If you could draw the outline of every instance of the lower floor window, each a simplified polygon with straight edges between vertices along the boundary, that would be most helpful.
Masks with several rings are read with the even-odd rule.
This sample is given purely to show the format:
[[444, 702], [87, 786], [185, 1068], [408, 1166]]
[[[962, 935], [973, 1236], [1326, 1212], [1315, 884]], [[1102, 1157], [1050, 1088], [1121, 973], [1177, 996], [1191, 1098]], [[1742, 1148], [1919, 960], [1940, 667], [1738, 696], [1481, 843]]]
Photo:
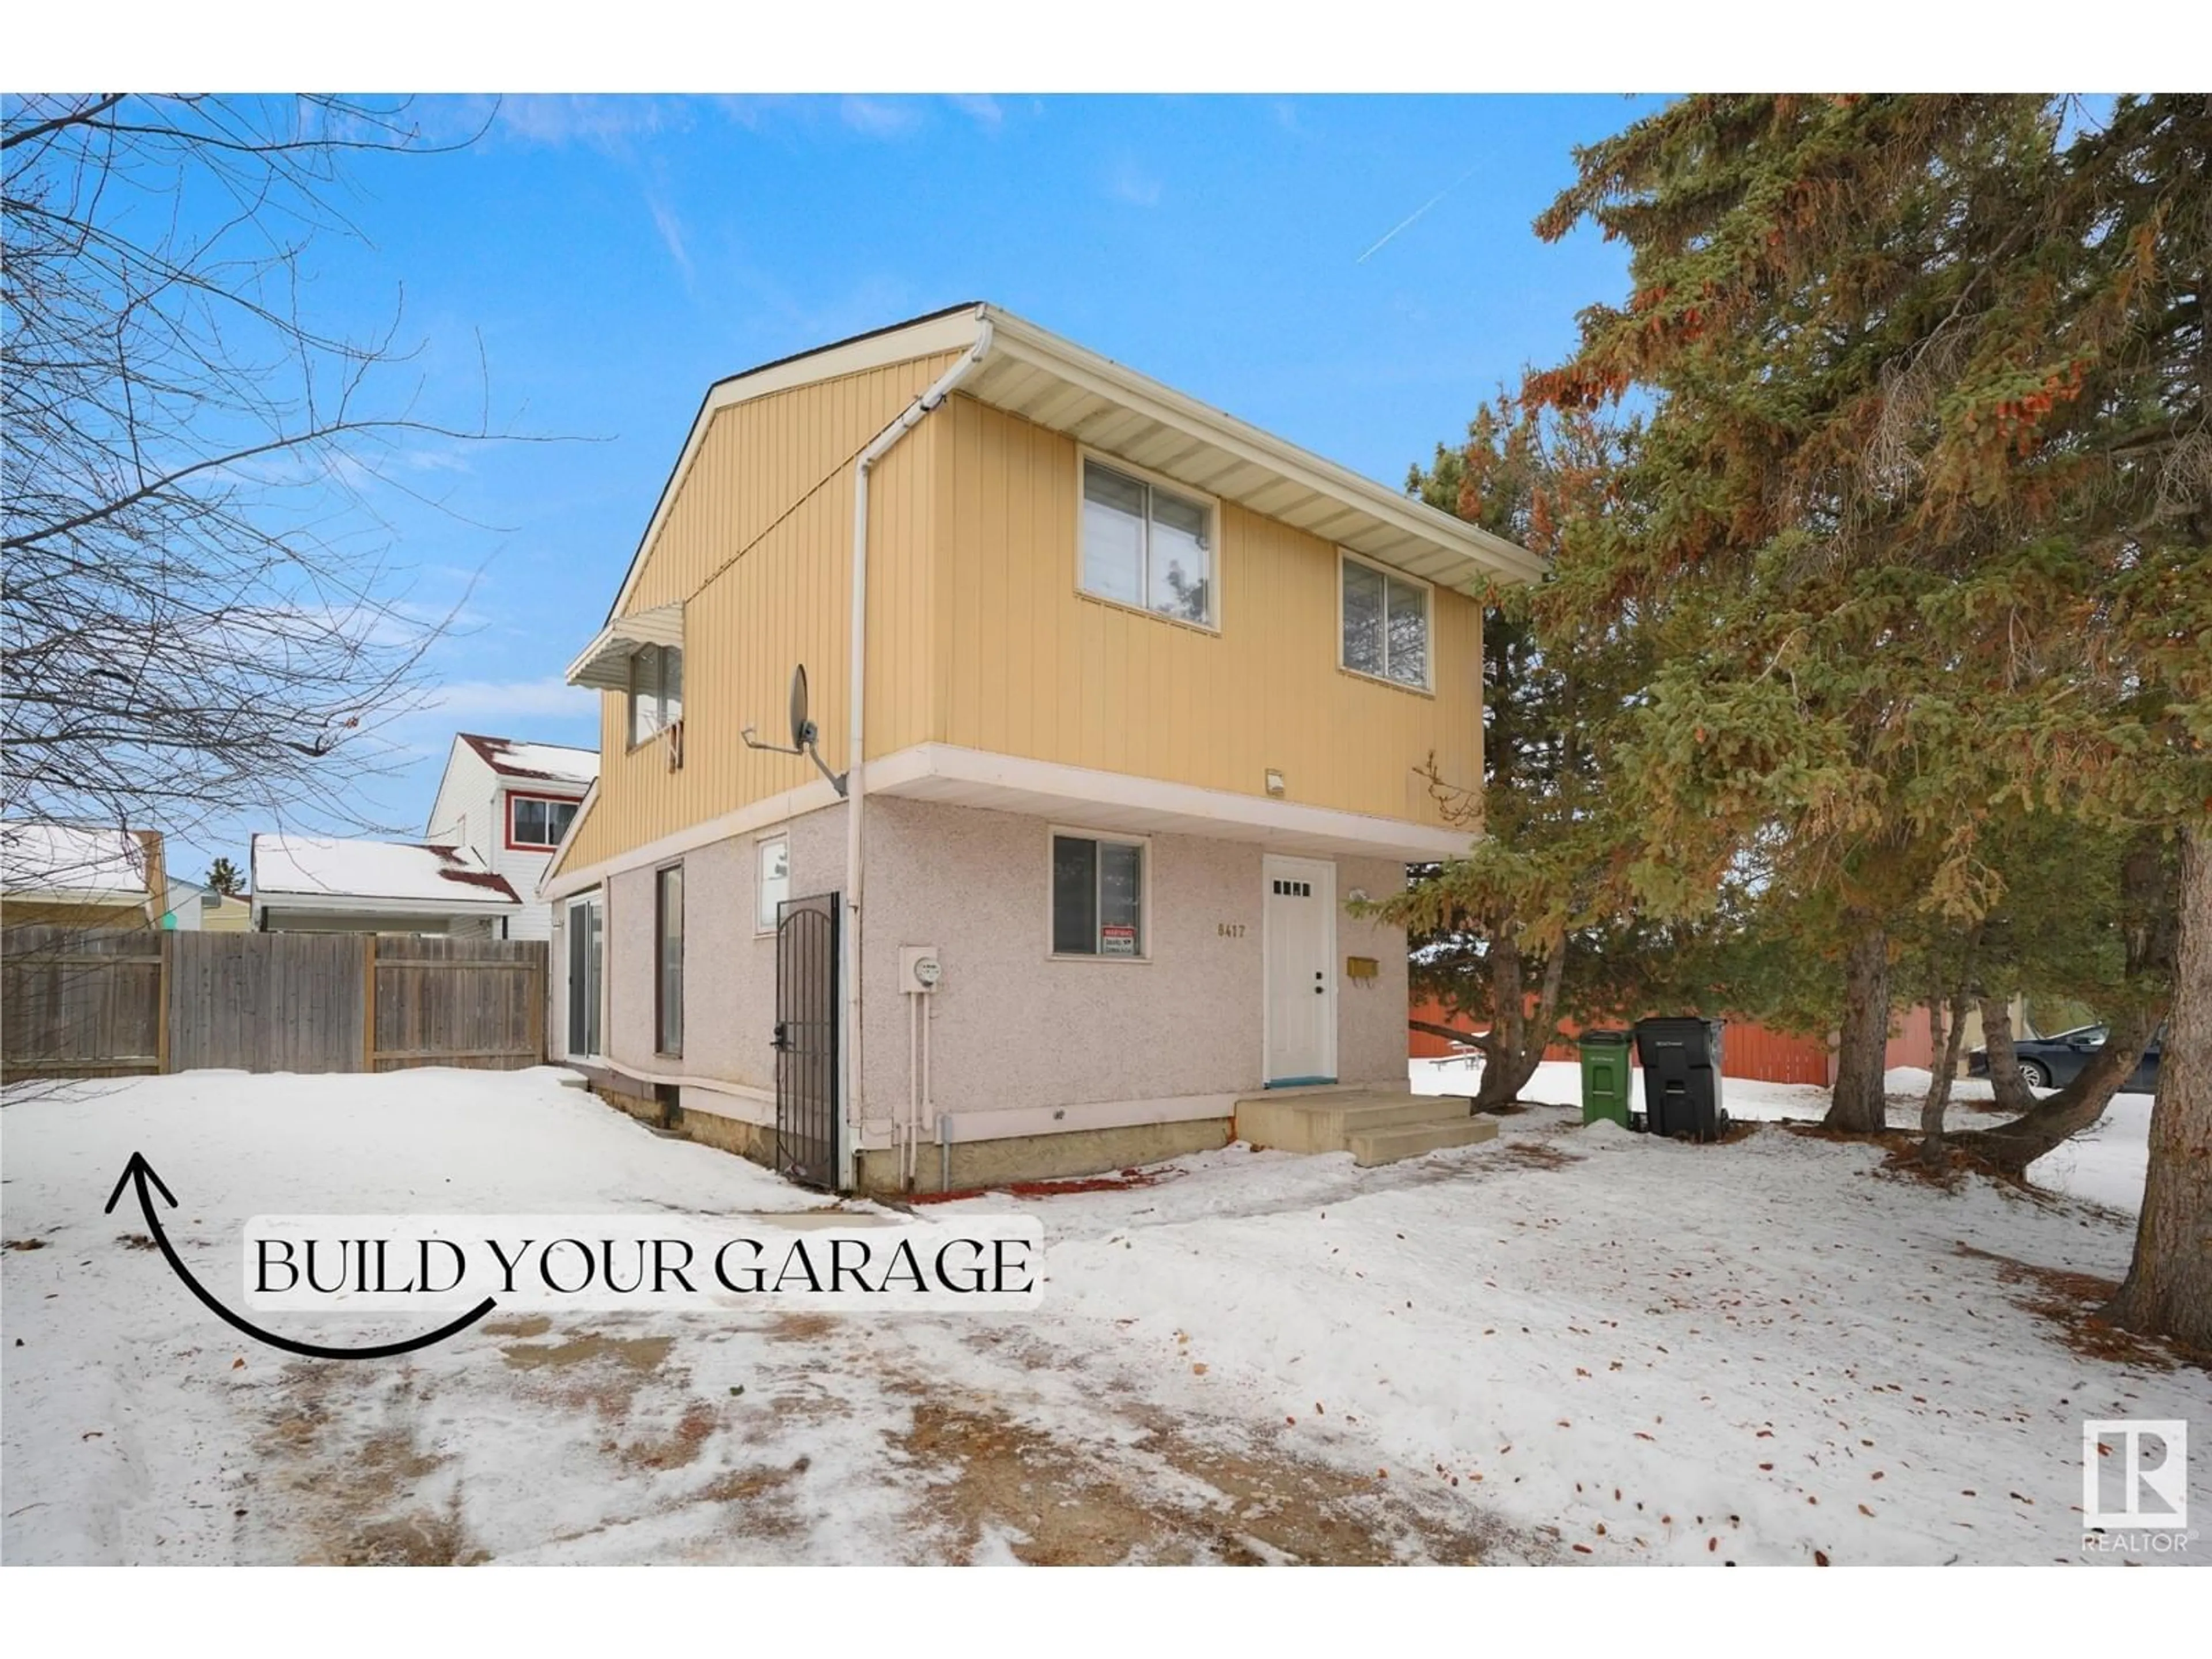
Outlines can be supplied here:
[[780, 908], [790, 896], [789, 839], [785, 836], [777, 836], [757, 842], [757, 876], [756, 932], [774, 933], [780, 921]]
[[1053, 836], [1052, 908], [1052, 947], [1055, 955], [1137, 958], [1146, 953], [1143, 916], [1146, 848], [1143, 842], [1056, 834]]
[[659, 870], [656, 878], [656, 1050], [662, 1054], [681, 1055], [684, 1031], [684, 928], [683, 866], [679, 865]]

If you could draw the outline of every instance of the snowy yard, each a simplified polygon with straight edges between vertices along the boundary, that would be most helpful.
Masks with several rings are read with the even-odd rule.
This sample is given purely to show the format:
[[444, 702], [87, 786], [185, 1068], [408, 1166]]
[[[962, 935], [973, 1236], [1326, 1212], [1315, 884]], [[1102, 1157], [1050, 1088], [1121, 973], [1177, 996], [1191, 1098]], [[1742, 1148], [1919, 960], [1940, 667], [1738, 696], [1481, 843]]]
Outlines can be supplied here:
[[[100, 1211], [131, 1152], [144, 1150], [181, 1201], [170, 1231], [212, 1286], [234, 1286], [240, 1224], [268, 1210], [775, 1212], [824, 1204], [732, 1156], [656, 1136], [542, 1072], [423, 1071], [373, 1078], [185, 1074], [11, 1097], [4, 1113], [6, 1559], [19, 1562], [1349, 1560], [1790, 1563], [2081, 1561], [2081, 1419], [2190, 1417], [2212, 1442], [2212, 1376], [2146, 1355], [2093, 1357], [2031, 1304], [2068, 1304], [2125, 1269], [2148, 1101], [2123, 1097], [2100, 1139], [2036, 1172], [2081, 1197], [2024, 1195], [1977, 1181], [1952, 1194], [1881, 1172], [1881, 1154], [1770, 1125], [1717, 1147], [1665, 1145], [1540, 1106], [1504, 1119], [1497, 1141], [1379, 1169], [1236, 1148], [1181, 1160], [1121, 1190], [967, 1202], [1043, 1218], [1050, 1297], [1038, 1317], [749, 1314], [501, 1317], [398, 1361], [302, 1361], [239, 1338], [191, 1300], [125, 1211]], [[1737, 1118], [1818, 1115], [1818, 1091], [1731, 1083]], [[404, 1334], [396, 1323], [295, 1318], [286, 1327], [333, 1343]], [[1573, 1067], [1546, 1067], [1533, 1097], [1573, 1099]], [[2212, 1513], [2212, 1457], [2198, 1450], [2191, 1501]]]

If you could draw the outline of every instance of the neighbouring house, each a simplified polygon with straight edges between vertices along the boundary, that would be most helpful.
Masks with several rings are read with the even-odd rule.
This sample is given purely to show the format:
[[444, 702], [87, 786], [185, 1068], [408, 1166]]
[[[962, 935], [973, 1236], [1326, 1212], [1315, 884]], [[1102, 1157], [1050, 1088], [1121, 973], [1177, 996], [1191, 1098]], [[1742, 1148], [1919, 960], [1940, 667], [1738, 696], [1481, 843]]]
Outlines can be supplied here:
[[438, 933], [495, 939], [525, 907], [513, 885], [466, 848], [282, 834], [255, 834], [251, 845], [251, 925], [253, 931]]
[[212, 932], [244, 932], [252, 930], [252, 908], [250, 897], [241, 895], [222, 895], [210, 890], [201, 900], [200, 929]]
[[[602, 772], [539, 889], [555, 910], [554, 1042], [603, 1095], [826, 1187], [896, 1189], [1090, 1172], [1224, 1144], [1241, 1096], [1325, 1080], [1406, 1089], [1407, 957], [1403, 934], [1359, 908], [1401, 886], [1407, 864], [1464, 850], [1480, 802], [1482, 598], [1490, 584], [1539, 577], [1536, 556], [1007, 313], [974, 303], [754, 368], [709, 388], [601, 628], [567, 676], [603, 693]], [[793, 672], [811, 676], [809, 718], [794, 732]]]
[[468, 849], [489, 870], [505, 878], [525, 901], [521, 910], [504, 921], [506, 938], [544, 939], [550, 936], [550, 905], [531, 896], [599, 772], [599, 755], [591, 750], [462, 732], [453, 742], [427, 826], [427, 842]]
[[41, 924], [82, 928], [157, 928], [162, 926], [171, 885], [165, 866], [161, 832], [34, 821], [0, 823], [0, 919], [9, 925]]
[[157, 924], [166, 931], [201, 931], [205, 926], [204, 918], [210, 905], [219, 901], [220, 896], [203, 884], [171, 875], [161, 902], [163, 912]]

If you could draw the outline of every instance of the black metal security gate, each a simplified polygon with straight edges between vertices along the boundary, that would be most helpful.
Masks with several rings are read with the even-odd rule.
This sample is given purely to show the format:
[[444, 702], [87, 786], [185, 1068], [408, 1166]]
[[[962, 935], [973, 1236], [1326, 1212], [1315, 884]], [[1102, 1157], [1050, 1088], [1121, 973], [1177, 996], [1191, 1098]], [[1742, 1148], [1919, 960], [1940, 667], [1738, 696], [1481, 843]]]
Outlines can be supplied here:
[[817, 1188], [835, 1189], [838, 1176], [839, 1065], [839, 962], [841, 894], [829, 893], [783, 902], [778, 905], [776, 939], [775, 1071], [776, 1088], [775, 1168], [790, 1179]]

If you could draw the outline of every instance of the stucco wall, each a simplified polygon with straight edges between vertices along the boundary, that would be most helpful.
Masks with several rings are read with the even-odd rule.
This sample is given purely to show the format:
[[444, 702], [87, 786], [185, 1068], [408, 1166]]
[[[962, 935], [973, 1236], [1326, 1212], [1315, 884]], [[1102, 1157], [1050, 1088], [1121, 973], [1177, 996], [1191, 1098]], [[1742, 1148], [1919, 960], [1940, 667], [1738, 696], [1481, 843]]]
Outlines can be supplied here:
[[[939, 1111], [965, 1115], [1030, 1108], [1251, 1092], [1262, 1084], [1262, 848], [1255, 844], [1176, 835], [1152, 841], [1149, 961], [1054, 961], [1048, 946], [1050, 823], [1042, 818], [882, 797], [869, 802], [867, 917], [863, 949], [869, 972], [862, 1059], [865, 1118], [879, 1121], [903, 1115], [908, 1095], [908, 1008], [896, 981], [901, 945], [936, 945], [945, 976], [930, 1001], [933, 1097]], [[1338, 954], [1376, 956], [1381, 975], [1370, 985], [1345, 984], [1339, 999], [1339, 1075], [1344, 1081], [1403, 1081], [1407, 975], [1402, 932], [1341, 916]], [[1378, 897], [1402, 882], [1402, 866], [1385, 860], [1340, 860], [1339, 894], [1359, 885]]]
[[646, 869], [618, 874], [605, 883], [603, 950], [608, 986], [607, 1006], [602, 1038], [607, 1060], [650, 1073], [662, 1071], [653, 1044], [653, 871]]
[[[681, 1061], [656, 1054], [653, 1042], [654, 871], [648, 869], [620, 874], [608, 881], [605, 963], [610, 999], [606, 1030], [607, 1060], [641, 1072], [708, 1079], [766, 1091], [774, 1085], [773, 1051], [769, 1045], [775, 1018], [774, 936], [757, 934], [756, 843], [774, 834], [788, 833], [791, 842], [793, 897], [832, 890], [842, 881], [844, 858], [843, 806], [840, 805], [694, 850], [684, 855], [685, 907], [684, 1033]], [[565, 1019], [565, 998], [555, 997], [554, 1014]]]
[[[861, 1093], [864, 1146], [883, 1146], [906, 1111], [909, 1085], [908, 1000], [898, 988], [900, 946], [933, 945], [945, 969], [940, 988], [929, 999], [932, 1094], [938, 1111], [961, 1115], [963, 1139], [976, 1138], [979, 1115], [1029, 1109], [1233, 1096], [1262, 1085], [1262, 848], [1251, 843], [1179, 835], [1151, 842], [1148, 960], [1054, 961], [1048, 947], [1051, 823], [1042, 818], [878, 796], [869, 802]], [[774, 938], [756, 933], [755, 845], [769, 830], [715, 843], [686, 854], [685, 1052], [679, 1061], [655, 1054], [653, 1043], [653, 872], [629, 872], [606, 884], [607, 1060], [629, 1071], [773, 1091]], [[1340, 915], [1338, 957], [1372, 956], [1380, 971], [1373, 981], [1342, 981], [1339, 998], [1339, 1077], [1347, 1084], [1403, 1082], [1407, 975], [1401, 931]], [[779, 825], [791, 837], [793, 896], [835, 890], [844, 878], [844, 806], [838, 805]], [[1402, 883], [1402, 866], [1392, 860], [1340, 860], [1337, 890], [1382, 897]], [[685, 1093], [684, 1108], [753, 1115], [709, 1095]], [[565, 994], [555, 994], [552, 1029], [564, 1040]], [[562, 940], [556, 935], [556, 981], [566, 976]]]
[[[1378, 976], [1372, 981], [1341, 980], [1339, 994], [1339, 1079], [1347, 1084], [1406, 1085], [1409, 975], [1404, 929], [1340, 912], [1338, 922], [1339, 968], [1346, 957], [1364, 956], [1377, 961]], [[1357, 888], [1378, 902], [1405, 886], [1405, 865], [1395, 860], [1339, 859], [1336, 889], [1342, 901]]]

